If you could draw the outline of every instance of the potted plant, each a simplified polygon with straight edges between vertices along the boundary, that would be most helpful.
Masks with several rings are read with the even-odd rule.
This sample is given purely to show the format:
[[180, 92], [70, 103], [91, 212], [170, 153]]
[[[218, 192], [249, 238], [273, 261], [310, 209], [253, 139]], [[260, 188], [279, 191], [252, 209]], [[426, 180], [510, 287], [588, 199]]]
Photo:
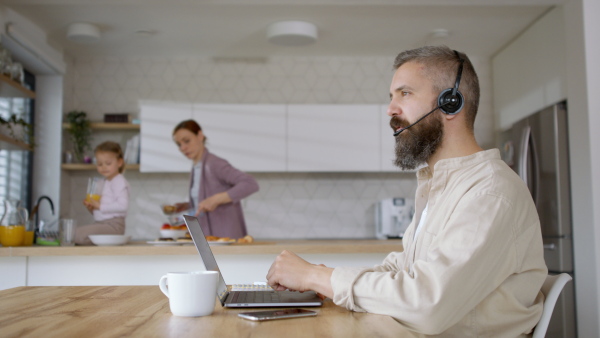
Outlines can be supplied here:
[[18, 118], [14, 113], [7, 119], [0, 116], [0, 129], [5, 130], [11, 138], [26, 143], [28, 143], [33, 149], [34, 145], [34, 139], [33, 126], [22, 118]]
[[87, 150], [91, 149], [90, 145], [91, 131], [90, 123], [85, 112], [81, 111], [72, 111], [66, 114], [65, 119], [69, 125], [68, 132], [69, 132], [74, 149], [73, 150], [75, 157], [79, 162], [84, 162], [84, 157]]

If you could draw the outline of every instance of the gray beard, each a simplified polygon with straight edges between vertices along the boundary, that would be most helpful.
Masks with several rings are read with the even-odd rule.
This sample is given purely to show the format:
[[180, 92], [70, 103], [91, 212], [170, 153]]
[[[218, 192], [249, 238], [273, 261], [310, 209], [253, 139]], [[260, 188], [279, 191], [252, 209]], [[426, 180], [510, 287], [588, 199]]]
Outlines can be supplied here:
[[419, 123], [410, 128], [405, 130], [396, 137], [396, 145], [395, 149], [396, 157], [394, 164], [403, 170], [413, 170], [426, 163], [439, 147], [443, 138], [443, 126], [440, 114], [432, 114], [435, 116], [429, 116]]

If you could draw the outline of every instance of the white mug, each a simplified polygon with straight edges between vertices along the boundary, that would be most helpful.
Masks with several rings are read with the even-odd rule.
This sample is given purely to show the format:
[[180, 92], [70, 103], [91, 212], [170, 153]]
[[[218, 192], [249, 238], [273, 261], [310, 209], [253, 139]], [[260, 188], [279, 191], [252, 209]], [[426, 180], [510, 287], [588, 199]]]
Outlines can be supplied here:
[[170, 308], [173, 315], [177, 316], [196, 317], [210, 315], [214, 310], [217, 285], [219, 278], [219, 272], [215, 271], [193, 271], [191, 272], [170, 272], [162, 276], [159, 282], [159, 286], [161, 290], [169, 299]]

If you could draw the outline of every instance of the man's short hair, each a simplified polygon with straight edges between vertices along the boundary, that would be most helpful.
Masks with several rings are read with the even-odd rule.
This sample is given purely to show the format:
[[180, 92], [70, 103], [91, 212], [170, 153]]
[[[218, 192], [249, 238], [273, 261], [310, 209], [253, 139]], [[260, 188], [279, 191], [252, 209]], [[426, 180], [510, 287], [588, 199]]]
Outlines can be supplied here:
[[[446, 46], [426, 46], [401, 52], [396, 58], [394, 62], [394, 69], [396, 70], [405, 63], [410, 62], [416, 62], [425, 66], [424, 75], [432, 81], [434, 91], [441, 93], [445, 89], [454, 87], [459, 66], [459, 60], [454, 51]], [[458, 90], [463, 94], [465, 101], [462, 112], [466, 112], [466, 121], [467, 125], [472, 131], [474, 128], [474, 123], [478, 108], [480, 93], [478, 77], [470, 60], [465, 54], [459, 52], [460, 57], [464, 60], [462, 75]]]

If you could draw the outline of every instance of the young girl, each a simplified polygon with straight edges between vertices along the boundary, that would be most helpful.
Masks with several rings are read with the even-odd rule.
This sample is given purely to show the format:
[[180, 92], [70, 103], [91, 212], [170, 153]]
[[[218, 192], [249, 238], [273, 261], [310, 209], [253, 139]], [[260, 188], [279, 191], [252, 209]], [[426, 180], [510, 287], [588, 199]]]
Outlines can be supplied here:
[[124, 234], [125, 230], [125, 217], [127, 213], [129, 199], [130, 187], [127, 181], [122, 174], [125, 166], [122, 149], [118, 143], [108, 141], [96, 146], [95, 153], [97, 171], [106, 178], [103, 188], [100, 201], [84, 199], [83, 203], [91, 214], [93, 214], [95, 222], [93, 224], [77, 227], [75, 238], [75, 243], [79, 245], [91, 245], [92, 243], [88, 236], [98, 234]]

